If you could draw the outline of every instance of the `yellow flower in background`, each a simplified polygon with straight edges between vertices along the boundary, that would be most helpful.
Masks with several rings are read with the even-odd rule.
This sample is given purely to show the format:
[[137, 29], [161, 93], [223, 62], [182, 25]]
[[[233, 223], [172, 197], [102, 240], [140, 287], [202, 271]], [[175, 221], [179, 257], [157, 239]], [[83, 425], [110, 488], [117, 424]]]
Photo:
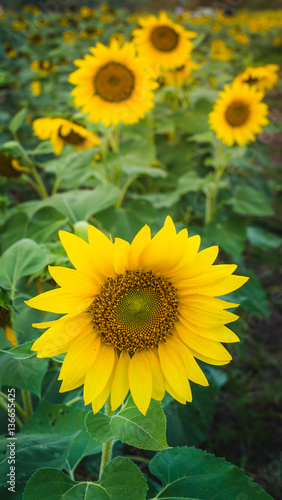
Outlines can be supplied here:
[[157, 86], [145, 70], [143, 61], [135, 55], [135, 48], [133, 44], [127, 43], [120, 47], [118, 42], [114, 40], [108, 47], [99, 43], [95, 47], [90, 49], [93, 55], [85, 55], [83, 60], [73, 61], [80, 68], [70, 75], [69, 81], [77, 87], [71, 92], [74, 97], [75, 107], [81, 107], [83, 113], [89, 114], [89, 120], [97, 123], [101, 121], [106, 126], [112, 124], [117, 125], [120, 121], [126, 124], [134, 124], [144, 117], [146, 112], [153, 107], [153, 99], [154, 95], [152, 91]]
[[13, 30], [22, 32], [26, 30], [27, 25], [25, 20], [20, 20], [13, 22], [10, 27]]
[[244, 145], [256, 139], [256, 135], [262, 131], [262, 126], [268, 124], [267, 113], [268, 115], [268, 108], [266, 104], [260, 101], [263, 97], [263, 93], [256, 90], [246, 84], [235, 82], [231, 87], [226, 85], [223, 91], [219, 93], [220, 98], [215, 102], [213, 110], [209, 115], [210, 126], [215, 132], [217, 138], [222, 140], [223, 143], [232, 146], [235, 142], [240, 145]]
[[235, 41], [240, 44], [245, 44], [249, 43], [250, 40], [248, 35], [246, 33], [242, 32], [237, 32], [234, 37]]
[[37, 46], [41, 45], [42, 44], [44, 40], [42, 36], [38, 33], [32, 33], [28, 35], [28, 39], [31, 44]]
[[282, 36], [278, 36], [274, 37], [272, 44], [276, 47], [282, 45]]
[[33, 61], [30, 67], [33, 71], [37, 71], [38, 75], [46, 76], [51, 74], [57, 71], [57, 67], [47, 60], [41, 60], [43, 61], [38, 60], [34, 60], [36, 61]]
[[118, 237], [113, 242], [92, 225], [88, 226], [89, 243], [68, 232], [60, 231], [60, 239], [75, 269], [49, 267], [52, 278], [59, 284], [60, 288], [45, 292], [27, 301], [28, 305], [37, 309], [62, 314], [60, 319], [32, 325], [38, 328], [49, 328], [34, 344], [32, 350], [38, 351], [37, 357], [48, 357], [67, 352], [59, 377], [62, 381], [61, 392], [72, 390], [84, 384], [84, 404], [92, 403], [94, 413], [99, 412], [110, 394], [112, 411], [117, 409], [125, 399], [129, 390], [137, 407], [145, 416], [151, 399], [162, 400], [166, 391], [182, 404], [192, 400], [189, 380], [204, 386], [209, 384], [196, 359], [215, 365], [222, 365], [230, 362], [231, 356], [220, 342], [237, 342], [238, 338], [225, 324], [235, 321], [239, 316], [225, 310], [238, 305], [215, 298], [235, 290], [246, 282], [248, 278], [232, 275], [237, 265], [213, 265], [218, 253], [218, 246], [211, 247], [198, 253], [200, 236], [189, 237], [186, 228], [177, 234], [172, 219], [167, 217], [163, 228], [151, 239], [150, 228], [145, 224], [130, 244]]
[[134, 41], [140, 55], [146, 60], [148, 65], [158, 69], [174, 69], [183, 65], [191, 53], [193, 46], [190, 39], [198, 35], [194, 32], [188, 31], [178, 24], [174, 23], [165, 12], [161, 12], [159, 17], [151, 15], [137, 19], [142, 28], [138, 28], [133, 31]]
[[10, 178], [14, 178], [18, 177], [24, 172], [29, 172], [29, 169], [21, 165], [17, 159], [9, 156], [3, 153], [0, 153], [0, 177], [4, 177], [8, 179]]
[[233, 50], [227, 47], [223, 40], [216, 40], [211, 43], [211, 57], [216, 60], [224, 61], [228, 61], [232, 59], [233, 57]]
[[121, 33], [116, 32], [118, 33], [114, 33], [110, 36], [109, 41], [110, 44], [113, 41], [115, 41], [119, 43], [120, 45], [124, 43], [125, 39], [124, 35]]
[[42, 86], [40, 81], [39, 80], [35, 80], [30, 83], [30, 85], [33, 95], [36, 96], [40, 95], [42, 91]]
[[12, 328], [11, 327], [11, 318], [10, 313], [8, 309], [2, 306], [0, 306], [0, 328], [3, 328], [5, 336], [8, 341], [12, 346], [12, 347], [16, 347], [18, 344], [17, 345], [17, 340], [14, 332]]
[[183, 66], [179, 67], [172, 71], [166, 71], [161, 73], [161, 77], [164, 78], [166, 85], [173, 86], [182, 87], [185, 83], [189, 83], [194, 80], [191, 75], [193, 71], [198, 69], [201, 67], [191, 59], [188, 59]]
[[96, 15], [95, 11], [90, 8], [87, 6], [82, 6], [80, 9], [80, 16], [83, 18], [87, 18], [94, 17]]
[[251, 86], [260, 91], [264, 91], [266, 89], [271, 89], [275, 86], [279, 79], [278, 73], [279, 69], [279, 66], [275, 64], [268, 64], [268, 65], [257, 67], [247, 67], [245, 71], [237, 76], [234, 80], [236, 82], [245, 83]]
[[101, 144], [99, 137], [83, 127], [72, 122], [72, 121], [61, 118], [38, 118], [33, 123], [33, 130], [35, 135], [42, 140], [50, 140], [54, 148], [54, 153], [59, 156], [65, 144], [68, 144], [74, 146], [76, 150], [83, 150], [98, 146]]
[[101, 28], [87, 28], [81, 31], [81, 38], [84, 39], [89, 39], [97, 37], [103, 34], [104, 30]]
[[4, 45], [4, 49], [5, 53], [8, 58], [12, 58], [16, 57], [17, 53], [16, 51], [9, 42], [5, 42]]
[[62, 34], [63, 41], [64, 40], [66, 43], [73, 44], [76, 42], [76, 33], [70, 30], [66, 31]]

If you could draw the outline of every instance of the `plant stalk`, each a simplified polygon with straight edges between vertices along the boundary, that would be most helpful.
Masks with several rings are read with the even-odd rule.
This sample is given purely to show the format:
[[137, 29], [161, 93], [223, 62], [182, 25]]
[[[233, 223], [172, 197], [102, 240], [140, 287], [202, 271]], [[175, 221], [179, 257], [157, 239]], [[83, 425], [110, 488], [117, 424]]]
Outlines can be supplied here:
[[[99, 479], [101, 479], [104, 470], [107, 464], [110, 462], [111, 458], [112, 450], [114, 442], [114, 439], [112, 439], [103, 444], [101, 461], [100, 468]], [[105, 404], [105, 414], [109, 416], [110, 416], [114, 413], [111, 410], [110, 398], [109, 397], [107, 401]]]

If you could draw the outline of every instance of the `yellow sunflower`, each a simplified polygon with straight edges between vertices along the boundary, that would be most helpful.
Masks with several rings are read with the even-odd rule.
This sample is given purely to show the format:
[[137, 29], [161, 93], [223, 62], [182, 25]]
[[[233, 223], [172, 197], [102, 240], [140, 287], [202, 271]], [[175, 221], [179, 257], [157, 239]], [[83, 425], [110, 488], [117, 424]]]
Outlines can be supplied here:
[[232, 49], [228, 48], [224, 42], [224, 41], [220, 40], [216, 40], [211, 43], [211, 57], [216, 60], [224, 61], [228, 61], [232, 59], [234, 54]]
[[57, 71], [57, 67], [50, 62], [51, 61], [43, 60], [37, 60], [33, 61], [30, 67], [33, 71], [37, 71], [38, 74], [44, 76], [50, 75], [51, 74]]
[[13, 347], [17, 346], [17, 340], [14, 332], [12, 328], [11, 327], [11, 318], [10, 313], [8, 309], [2, 306], [0, 306], [0, 328], [3, 328], [5, 336], [8, 341]]
[[98, 37], [103, 34], [104, 30], [101, 28], [95, 28], [91, 27], [83, 30], [82, 30], [80, 34], [82, 39], [89, 39], [93, 38]]
[[67, 352], [59, 377], [62, 381], [61, 392], [72, 390], [84, 384], [84, 404], [92, 403], [94, 413], [100, 410], [110, 394], [112, 411], [121, 405], [130, 390], [136, 405], [145, 415], [151, 399], [162, 400], [166, 391], [182, 404], [193, 399], [188, 378], [198, 384], [206, 386], [208, 382], [196, 359], [215, 365], [222, 365], [230, 362], [231, 356], [220, 342], [237, 342], [238, 338], [225, 324], [234, 321], [239, 317], [225, 309], [232, 308], [237, 305], [215, 298], [237, 289], [246, 282], [248, 278], [232, 275], [237, 265], [213, 265], [218, 253], [218, 247], [214, 246], [198, 253], [200, 236], [188, 237], [187, 229], [183, 229], [177, 234], [172, 219], [167, 217], [163, 228], [151, 239], [150, 227], [146, 225], [138, 232], [131, 244], [117, 237], [114, 243], [92, 225], [88, 226], [89, 243], [68, 232], [60, 231], [60, 239], [75, 269], [60, 267], [49, 267], [50, 275], [61, 287], [41, 294], [25, 302], [31, 307], [64, 315], [60, 319], [32, 325], [37, 328], [49, 328], [46, 332], [33, 343], [32, 350], [38, 351], [37, 357], [48, 357]]
[[192, 51], [193, 45], [189, 39], [197, 36], [195, 32], [188, 31], [178, 24], [174, 23], [165, 12], [161, 12], [158, 18], [152, 15], [139, 17], [138, 21], [141, 26], [133, 31], [134, 41], [137, 47], [139, 54], [147, 60], [147, 64], [152, 67], [165, 70], [168, 69], [174, 69], [183, 65]]
[[14, 178], [18, 177], [24, 172], [29, 172], [29, 168], [22, 166], [16, 158], [10, 157], [4, 153], [0, 153], [0, 177], [4, 177], [8, 179], [10, 178]]
[[39, 80], [35, 80], [31, 82], [30, 85], [33, 95], [36, 96], [40, 95], [42, 91], [42, 86], [40, 81]]
[[55, 154], [59, 156], [65, 144], [73, 145], [76, 150], [85, 150], [97, 146], [101, 144], [99, 137], [81, 126], [68, 120], [61, 118], [38, 118], [33, 123], [33, 130], [35, 135], [42, 140], [50, 140], [53, 145]]
[[266, 89], [272, 89], [275, 85], [279, 79], [278, 73], [279, 69], [279, 66], [275, 64], [270, 64], [260, 67], [249, 67], [242, 73], [237, 76], [234, 81], [241, 83], [245, 83], [260, 91], [264, 91]]
[[190, 83], [193, 79], [191, 75], [192, 71], [196, 70], [201, 67], [191, 59], [189, 58], [183, 65], [171, 71], [166, 71], [161, 73], [161, 77], [163, 77], [166, 84], [167, 85], [181, 87], [186, 83]]
[[126, 43], [121, 47], [117, 41], [113, 40], [108, 48], [99, 42], [96, 47], [90, 49], [93, 55], [86, 55], [83, 60], [77, 60], [73, 62], [80, 68], [70, 75], [69, 81], [77, 86], [72, 92], [76, 106], [81, 107], [83, 113], [89, 114], [88, 120], [97, 123], [101, 121], [106, 126], [112, 124], [116, 125], [120, 121], [126, 124], [132, 124], [138, 122], [153, 105], [153, 99], [154, 95], [152, 91], [157, 86], [145, 70], [143, 61], [135, 55], [134, 44]]
[[267, 113], [268, 115], [268, 108], [266, 104], [260, 101], [263, 97], [263, 93], [256, 90], [246, 84], [236, 82], [231, 86], [225, 86], [223, 91], [219, 93], [220, 98], [215, 102], [213, 111], [209, 115], [210, 126], [215, 132], [218, 139], [229, 146], [231, 146], [236, 142], [240, 145], [244, 145], [256, 139], [255, 135], [262, 131], [261, 125], [268, 125]]

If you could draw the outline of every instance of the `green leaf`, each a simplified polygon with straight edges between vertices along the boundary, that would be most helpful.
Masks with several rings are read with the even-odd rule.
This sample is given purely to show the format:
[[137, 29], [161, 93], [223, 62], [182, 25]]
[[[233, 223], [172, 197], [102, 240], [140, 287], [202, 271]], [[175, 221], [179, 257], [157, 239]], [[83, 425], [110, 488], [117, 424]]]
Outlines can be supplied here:
[[27, 110], [26, 108], [23, 108], [13, 117], [9, 125], [9, 129], [12, 133], [16, 133], [22, 124], [25, 118]]
[[[35, 434], [22, 436], [18, 434], [15, 441], [16, 463], [15, 462], [16, 480], [16, 490], [17, 494], [21, 493], [25, 486], [27, 480], [39, 467], [46, 466], [62, 468], [66, 462], [71, 444], [71, 439], [74, 435], [64, 434], [57, 435], [51, 434], [39, 435]], [[0, 467], [0, 476], [1, 480], [0, 487], [0, 494], [1, 498], [6, 498], [7, 492], [7, 474], [10, 470], [11, 464], [8, 464], [9, 453], [7, 447], [7, 438], [0, 439], [0, 452], [1, 456]], [[9, 440], [10, 445], [14, 440]]]
[[111, 417], [106, 415], [101, 412], [96, 413], [98, 414], [93, 414], [93, 412], [89, 412], [86, 417], [85, 422], [86, 427], [91, 437], [103, 443], [104, 443], [115, 437], [115, 436], [111, 428]]
[[33, 359], [15, 359], [7, 352], [0, 352], [0, 384], [8, 385], [9, 386], [30, 391], [40, 397], [42, 381], [47, 370], [48, 364], [48, 360], [35, 358]]
[[21, 239], [26, 237], [26, 229], [28, 221], [27, 215], [23, 212], [19, 212], [12, 215], [6, 220], [4, 225], [1, 229], [1, 247], [2, 253], [12, 245]]
[[274, 214], [274, 212], [270, 204], [260, 191], [258, 191], [251, 186], [243, 185], [239, 185], [235, 192], [235, 197], [229, 201], [233, 208], [235, 213], [244, 215], [249, 216], [270, 216]]
[[48, 141], [41, 141], [36, 147], [36, 148], [30, 151], [27, 151], [28, 154], [39, 155], [41, 155], [50, 154], [54, 152], [54, 148], [52, 143]]
[[143, 449], [152, 450], [154, 451], [168, 448], [166, 441], [166, 419], [161, 404], [153, 399], [145, 416], [140, 412], [134, 403], [132, 397], [130, 396], [125, 406], [117, 414], [110, 417], [100, 412], [96, 415], [89, 413], [86, 419], [86, 427], [91, 436], [98, 440], [105, 442], [113, 437], [125, 443]]
[[12, 348], [8, 351], [6, 351], [0, 350], [0, 352], [4, 352], [12, 356], [12, 358], [17, 359], [22, 359], [35, 358], [37, 354], [33, 351], [31, 351], [31, 348], [35, 340], [31, 340], [33, 341], [30, 341]]
[[14, 291], [19, 278], [36, 273], [43, 269], [49, 263], [49, 254], [47, 250], [43, 248], [32, 240], [28, 239], [21, 239], [6, 250], [0, 259], [0, 285], [6, 288], [10, 288]]
[[234, 214], [224, 223], [211, 223], [205, 227], [204, 233], [209, 242], [217, 244], [225, 251], [235, 258], [239, 258], [244, 248], [246, 237], [246, 228], [245, 221], [240, 217]]
[[101, 452], [102, 448], [102, 444], [96, 440], [90, 437], [84, 426], [84, 421], [87, 414], [85, 410], [62, 404], [51, 404], [43, 400], [39, 407], [28, 421], [24, 425], [21, 430], [21, 434], [31, 434], [36, 433], [41, 434], [52, 433], [56, 434], [65, 433], [72, 433], [71, 445], [68, 458], [70, 466], [74, 469], [84, 456], [93, 455]]
[[104, 469], [101, 479], [95, 483], [86, 482], [82, 483], [75, 482], [68, 478], [65, 474], [58, 470], [54, 469], [42, 469], [35, 472], [28, 483], [22, 500], [59, 500], [63, 498], [66, 500], [109, 500], [110, 498], [114, 500], [145, 500], [147, 488], [146, 480], [136, 465], [127, 458], [117, 457], [110, 462]]
[[205, 132], [209, 130], [209, 124], [207, 114], [202, 112], [199, 110], [193, 109], [195, 110], [189, 110], [175, 115], [174, 118], [175, 125], [179, 127], [188, 133], [195, 134], [200, 134]]
[[282, 238], [275, 234], [260, 227], [254, 226], [249, 226], [247, 229], [247, 236], [252, 245], [260, 248], [267, 249], [275, 249], [280, 247], [282, 240]]
[[178, 499], [193, 500], [201, 499], [206, 500], [216, 499], [217, 500], [233, 500], [243, 498], [254, 500], [271, 500], [271, 498], [261, 487], [253, 482], [252, 479], [244, 475], [244, 471], [226, 461], [222, 458], [217, 458], [213, 455], [201, 450], [192, 448], [183, 447], [168, 450], [157, 453], [151, 461], [149, 468], [151, 472], [162, 482], [163, 486], [158, 495], [158, 499], [174, 500]]
[[66, 217], [64, 216], [53, 207], [49, 205], [48, 207], [44, 207], [35, 212], [35, 213], [29, 222], [27, 228], [27, 237], [32, 239], [38, 242], [50, 241], [58, 232], [67, 221]]

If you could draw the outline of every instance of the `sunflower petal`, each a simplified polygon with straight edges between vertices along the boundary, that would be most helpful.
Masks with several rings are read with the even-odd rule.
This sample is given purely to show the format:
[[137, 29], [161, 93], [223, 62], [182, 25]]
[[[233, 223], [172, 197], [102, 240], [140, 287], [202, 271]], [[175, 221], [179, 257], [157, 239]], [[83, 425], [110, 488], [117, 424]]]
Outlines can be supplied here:
[[149, 406], [152, 394], [152, 373], [150, 365], [142, 350], [134, 354], [130, 361], [129, 368], [129, 385], [132, 397], [136, 405], [141, 413], [145, 415]]

